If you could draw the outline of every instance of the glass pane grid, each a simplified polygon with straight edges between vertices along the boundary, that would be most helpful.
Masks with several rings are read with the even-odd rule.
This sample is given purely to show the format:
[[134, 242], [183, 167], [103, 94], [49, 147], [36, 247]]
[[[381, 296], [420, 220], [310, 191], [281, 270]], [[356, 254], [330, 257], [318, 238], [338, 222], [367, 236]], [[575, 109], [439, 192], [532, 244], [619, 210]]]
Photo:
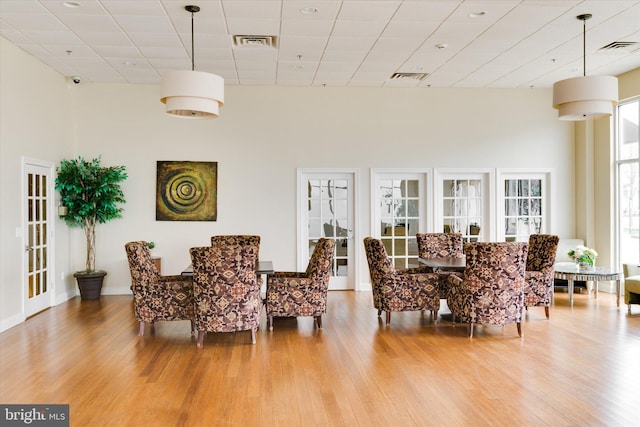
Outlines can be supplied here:
[[347, 276], [347, 239], [338, 239], [338, 237], [348, 237], [348, 205], [347, 180], [339, 180], [323, 179], [321, 180], [308, 180], [308, 211], [309, 259], [312, 255], [317, 240], [322, 237], [336, 239], [336, 248], [332, 265], [332, 276]]
[[476, 241], [481, 240], [480, 232], [483, 221], [483, 207], [484, 203], [482, 195], [482, 179], [447, 179], [443, 181], [443, 232], [461, 233], [464, 241]]
[[379, 181], [379, 202], [381, 218], [380, 228], [383, 242], [388, 255], [396, 268], [408, 268], [410, 256], [417, 254], [417, 245], [415, 241], [415, 235], [418, 231], [420, 220], [420, 184], [418, 179], [384, 179]]
[[542, 230], [543, 219], [542, 212], [543, 205], [542, 190], [542, 179], [506, 179], [505, 184], [505, 241], [527, 241], [530, 234], [540, 233]]

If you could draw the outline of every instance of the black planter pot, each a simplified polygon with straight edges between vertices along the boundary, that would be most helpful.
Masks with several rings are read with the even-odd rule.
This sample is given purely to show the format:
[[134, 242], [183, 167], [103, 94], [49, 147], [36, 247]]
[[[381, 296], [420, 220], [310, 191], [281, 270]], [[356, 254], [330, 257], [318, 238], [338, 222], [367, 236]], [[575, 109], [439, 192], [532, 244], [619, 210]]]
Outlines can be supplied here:
[[82, 300], [95, 300], [100, 298], [103, 281], [104, 277], [108, 274], [104, 271], [100, 270], [91, 273], [79, 272], [74, 273], [74, 277], [76, 278], [80, 292]]

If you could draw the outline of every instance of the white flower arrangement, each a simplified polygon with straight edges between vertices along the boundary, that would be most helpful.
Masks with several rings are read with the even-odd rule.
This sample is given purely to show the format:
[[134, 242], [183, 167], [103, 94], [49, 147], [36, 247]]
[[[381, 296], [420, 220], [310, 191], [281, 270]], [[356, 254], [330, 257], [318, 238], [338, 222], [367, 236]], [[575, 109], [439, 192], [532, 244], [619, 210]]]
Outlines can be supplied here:
[[569, 250], [567, 254], [570, 258], [574, 260], [578, 263], [584, 265], [594, 266], [598, 253], [593, 249], [586, 247], [582, 245], [579, 245], [574, 249]]

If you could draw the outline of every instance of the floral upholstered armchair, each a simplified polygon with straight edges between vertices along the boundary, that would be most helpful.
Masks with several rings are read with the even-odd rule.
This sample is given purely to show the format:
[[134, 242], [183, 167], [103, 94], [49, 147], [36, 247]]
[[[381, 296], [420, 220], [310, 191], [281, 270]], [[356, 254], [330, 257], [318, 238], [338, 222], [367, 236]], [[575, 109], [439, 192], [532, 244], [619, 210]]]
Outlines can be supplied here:
[[326, 313], [327, 305], [327, 293], [336, 242], [332, 239], [322, 238], [317, 242], [305, 272], [277, 272], [267, 277], [267, 288], [266, 307], [269, 329], [273, 331], [273, 317], [287, 317], [314, 316], [314, 323], [318, 328], [322, 328], [322, 315]]
[[153, 326], [155, 321], [190, 320], [192, 333], [194, 329], [194, 316], [195, 312], [194, 305], [192, 278], [178, 275], [172, 276], [161, 276], [158, 272], [152, 258], [147, 242], [143, 241], [125, 243], [132, 281], [131, 289], [133, 293], [135, 314], [136, 318], [139, 322], [139, 336], [144, 335], [145, 321]]
[[[464, 258], [463, 245], [463, 239], [461, 233], [418, 233], [416, 235], [419, 257], [424, 259], [445, 258]], [[446, 299], [448, 294], [449, 285], [448, 284], [448, 276], [452, 274], [462, 277], [461, 273], [453, 271], [443, 270], [435, 271], [439, 276], [439, 294], [441, 299]]]
[[556, 254], [559, 240], [558, 236], [542, 234], [533, 234], [529, 236], [529, 244], [525, 276], [525, 308], [536, 306], [544, 306], [546, 318], [549, 319], [549, 311], [554, 289], [554, 272]]
[[522, 336], [521, 324], [524, 306], [524, 280], [528, 246], [525, 242], [473, 242], [465, 244], [466, 264], [463, 279], [456, 276], [449, 276], [450, 291], [447, 300], [448, 305], [452, 312], [454, 323], [456, 319], [469, 323], [469, 337], [472, 338], [474, 324], [493, 324], [502, 325], [516, 322], [519, 337]]
[[260, 295], [260, 288], [257, 282], [255, 272], [257, 252], [255, 246], [245, 245], [221, 245], [191, 248], [190, 253], [193, 267], [194, 295], [196, 310], [196, 327], [198, 331], [198, 337], [197, 346], [203, 346], [204, 335], [208, 332], [233, 332], [250, 330], [252, 344], [256, 342], [255, 333], [259, 325], [262, 305]]
[[391, 312], [408, 311], [416, 311], [431, 310], [435, 321], [440, 305], [438, 286], [439, 276], [428, 271], [426, 267], [402, 269], [396, 269], [387, 255], [386, 250], [381, 240], [368, 237], [364, 239], [364, 244], [372, 283], [373, 305], [378, 311], [378, 316], [386, 311], [386, 324], [390, 323]]

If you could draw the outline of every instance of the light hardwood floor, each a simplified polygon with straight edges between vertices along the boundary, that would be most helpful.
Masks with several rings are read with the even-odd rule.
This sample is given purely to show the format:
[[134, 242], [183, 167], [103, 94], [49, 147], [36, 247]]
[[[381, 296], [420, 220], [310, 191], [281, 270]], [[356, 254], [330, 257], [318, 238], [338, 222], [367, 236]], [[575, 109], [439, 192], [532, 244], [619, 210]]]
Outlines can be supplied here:
[[330, 292], [328, 312], [323, 321], [324, 330], [314, 330], [312, 318], [276, 319], [273, 333], [267, 330], [264, 315], [255, 345], [250, 344], [250, 333], [207, 334], [204, 347], [197, 349], [187, 322], [158, 322], [153, 333], [139, 338], [130, 296], [104, 296], [98, 301], [73, 300], [50, 309], [0, 335], [0, 403], [69, 403], [71, 426], [324, 426], [637, 426], [640, 422], [640, 307], [633, 306], [633, 315], [628, 317], [626, 305], [616, 308], [614, 295], [601, 293], [597, 301], [585, 294], [575, 296], [574, 308], [569, 308], [567, 294], [557, 293], [550, 320], [545, 320], [543, 308], [530, 308], [523, 327], [524, 339], [518, 338], [515, 325], [476, 327], [474, 339], [468, 339], [466, 327], [441, 320], [436, 323], [417, 312], [393, 314], [390, 326], [385, 326], [375, 313], [369, 292]]

